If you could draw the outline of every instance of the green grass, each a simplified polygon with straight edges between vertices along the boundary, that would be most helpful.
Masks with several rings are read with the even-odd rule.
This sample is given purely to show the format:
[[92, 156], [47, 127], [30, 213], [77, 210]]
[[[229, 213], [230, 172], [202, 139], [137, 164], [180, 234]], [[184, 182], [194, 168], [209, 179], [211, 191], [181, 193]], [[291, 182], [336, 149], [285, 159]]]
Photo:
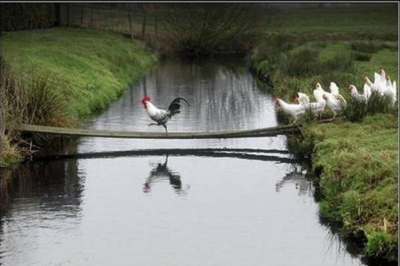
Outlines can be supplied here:
[[69, 107], [67, 111], [73, 118], [80, 119], [94, 112], [105, 108], [122, 94], [130, 82], [135, 81], [151, 67], [155, 61], [155, 57], [138, 42], [133, 44], [129, 39], [124, 38], [120, 35], [103, 31], [60, 28], [54, 29], [14, 32], [7, 32], [2, 34], [1, 54], [5, 61], [9, 63], [14, 72], [28, 79], [31, 75], [24, 75], [27, 69], [32, 69], [39, 73], [49, 74], [51, 87], [63, 96]]
[[291, 8], [271, 10], [266, 18], [269, 23], [266, 33], [276, 32], [275, 33], [291, 35], [311, 39], [315, 38], [346, 39], [368, 38], [373, 39], [381, 38], [385, 39], [390, 38], [394, 39], [397, 35], [397, 4], [369, 4], [361, 3], [348, 7], [333, 4], [329, 7], [316, 7], [312, 5], [303, 4], [298, 8]]
[[[320, 177], [319, 186], [323, 196], [320, 205], [320, 212], [322, 216], [343, 223], [342, 233], [349, 234], [362, 230], [367, 238], [366, 254], [373, 257], [383, 257], [389, 260], [397, 260], [398, 208], [398, 127], [397, 116], [389, 114], [378, 114], [373, 116], [367, 116], [362, 123], [338, 122], [332, 124], [314, 125], [308, 128], [309, 134], [313, 135], [315, 146], [312, 160], [313, 168], [324, 170]], [[378, 241], [377, 236], [385, 236]]]
[[59, 126], [76, 126], [83, 120], [95, 112], [104, 109], [113, 101], [123, 94], [127, 87], [145, 74], [156, 62], [156, 57], [140, 41], [135, 43], [119, 34], [96, 30], [73, 29], [63, 28], [51, 28], [53, 29], [12, 32], [2, 32], [1, 58], [6, 63], [2, 65], [2, 84], [1, 133], [2, 141], [1, 166], [11, 165], [20, 160], [24, 141], [17, 132], [13, 130], [16, 124], [23, 123]]

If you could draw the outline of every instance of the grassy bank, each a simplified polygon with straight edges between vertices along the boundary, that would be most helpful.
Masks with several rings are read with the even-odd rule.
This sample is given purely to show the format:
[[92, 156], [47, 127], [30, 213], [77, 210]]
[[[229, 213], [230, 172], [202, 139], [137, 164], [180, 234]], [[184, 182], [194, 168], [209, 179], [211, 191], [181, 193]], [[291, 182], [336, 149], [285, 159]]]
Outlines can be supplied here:
[[132, 43], [130, 39], [125, 38], [118, 34], [101, 31], [91, 30], [59, 28], [51, 29], [2, 33], [1, 57], [3, 61], [2, 70], [2, 86], [6, 89], [2, 98], [6, 103], [2, 102], [2, 145], [2, 152], [1, 165], [7, 165], [11, 162], [19, 159], [17, 146], [22, 142], [12, 130], [15, 123], [23, 122], [29, 123], [64, 126], [75, 125], [94, 112], [105, 108], [122, 94], [129, 84], [137, 80], [156, 62], [156, 57], [139, 42]]
[[391, 261], [397, 261], [398, 227], [398, 116], [391, 114], [378, 114], [365, 117], [362, 123], [354, 123], [343, 120], [328, 124], [310, 124], [305, 131], [307, 145], [311, 149], [312, 166], [317, 175], [315, 182], [321, 196], [319, 204], [321, 217], [342, 225], [340, 232], [344, 235], [361, 238], [365, 245], [364, 250], [366, 257], [375, 258], [381, 258]]
[[397, 260], [398, 208], [398, 116], [390, 115], [378, 115], [366, 117], [361, 125], [354, 123], [343, 122], [330, 125], [323, 125], [313, 128], [313, 132], [316, 136], [315, 155], [313, 159], [313, 169], [322, 168], [324, 172], [321, 176], [320, 184], [324, 197], [321, 203], [321, 215], [334, 220], [342, 221], [346, 231], [355, 232], [362, 230], [366, 235], [367, 239], [366, 254], [372, 256], [383, 256], [393, 260]]
[[[397, 5], [382, 5], [376, 6], [362, 5], [355, 8], [334, 7], [324, 8], [314, 7], [310, 8], [276, 9], [269, 17], [269, 28], [265, 33], [265, 37], [254, 51], [251, 58], [252, 69], [267, 83], [259, 83], [260, 87], [288, 101], [293, 101], [293, 96], [298, 92], [306, 93], [314, 101], [313, 92], [316, 80], [321, 82], [323, 88], [328, 91], [331, 80], [339, 85], [340, 91], [350, 105], [342, 119], [329, 124], [318, 124], [310, 122], [307, 116], [302, 119], [304, 138], [300, 142], [291, 139], [287, 145], [296, 147], [298, 155], [310, 157], [316, 175], [315, 184], [319, 191], [321, 199], [319, 204], [321, 217], [335, 223], [341, 224], [340, 231], [345, 236], [355, 236], [362, 240], [365, 258], [380, 259], [397, 262], [398, 204], [397, 192], [398, 180], [398, 106], [381, 108], [382, 104], [370, 107], [362, 113], [356, 112], [358, 107], [352, 103], [348, 86], [353, 83], [361, 91], [364, 84], [363, 76], [367, 75], [373, 81], [373, 74], [382, 66], [391, 77], [398, 82]], [[324, 116], [331, 117], [330, 111], [325, 110]], [[284, 123], [288, 122], [287, 117], [283, 117]]]

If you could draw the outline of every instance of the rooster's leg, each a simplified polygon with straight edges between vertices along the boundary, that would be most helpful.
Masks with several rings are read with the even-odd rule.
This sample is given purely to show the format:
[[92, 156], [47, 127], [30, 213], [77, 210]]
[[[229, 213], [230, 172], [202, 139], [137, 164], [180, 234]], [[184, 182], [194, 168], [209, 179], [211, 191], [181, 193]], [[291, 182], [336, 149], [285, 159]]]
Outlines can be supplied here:
[[159, 125], [156, 123], [150, 123], [148, 126]]
[[165, 128], [166, 133], [168, 133], [167, 126], [164, 124], [161, 125]]

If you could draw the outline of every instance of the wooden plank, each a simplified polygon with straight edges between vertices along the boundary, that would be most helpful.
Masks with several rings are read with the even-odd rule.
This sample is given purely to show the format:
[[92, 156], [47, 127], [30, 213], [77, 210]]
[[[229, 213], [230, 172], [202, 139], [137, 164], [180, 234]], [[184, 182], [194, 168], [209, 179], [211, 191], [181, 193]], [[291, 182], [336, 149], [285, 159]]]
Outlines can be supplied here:
[[299, 132], [299, 126], [285, 126], [265, 128], [250, 130], [224, 131], [208, 132], [171, 132], [167, 133], [163, 132], [140, 132], [118, 131], [96, 130], [72, 128], [53, 127], [21, 124], [17, 129], [24, 132], [51, 134], [77, 136], [93, 137], [116, 138], [150, 139], [195, 139], [218, 138], [237, 138], [260, 137], [275, 136], [285, 134], [290, 134]]

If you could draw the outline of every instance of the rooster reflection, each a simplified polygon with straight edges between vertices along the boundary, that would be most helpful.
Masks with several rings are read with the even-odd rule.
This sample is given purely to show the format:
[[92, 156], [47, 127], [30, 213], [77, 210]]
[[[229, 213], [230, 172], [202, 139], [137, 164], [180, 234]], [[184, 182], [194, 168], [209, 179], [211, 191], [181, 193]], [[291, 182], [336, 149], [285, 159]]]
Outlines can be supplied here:
[[[171, 171], [171, 169], [167, 167], [168, 159], [168, 155], [167, 155], [164, 163], [158, 163], [158, 165], [151, 171], [149, 176], [144, 184], [143, 191], [146, 193], [150, 192], [152, 184], [157, 182], [162, 181], [168, 178], [170, 184], [174, 189], [177, 194], [182, 194], [186, 193], [186, 191], [182, 189], [182, 182], [180, 176], [180, 175], [175, 172]], [[188, 185], [185, 190], [189, 189]]]

